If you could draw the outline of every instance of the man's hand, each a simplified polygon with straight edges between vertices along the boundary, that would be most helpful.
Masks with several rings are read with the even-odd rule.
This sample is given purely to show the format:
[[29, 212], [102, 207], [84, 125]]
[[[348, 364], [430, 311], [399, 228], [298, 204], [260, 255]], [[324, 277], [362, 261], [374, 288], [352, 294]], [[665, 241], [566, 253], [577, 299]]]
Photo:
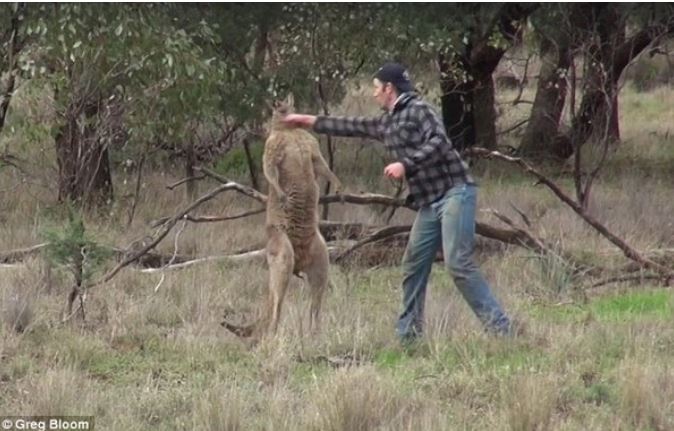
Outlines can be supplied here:
[[316, 120], [316, 116], [312, 115], [296, 114], [287, 114], [281, 121], [285, 124], [298, 127], [309, 128], [313, 127]]
[[386, 166], [384, 170], [384, 174], [386, 177], [395, 179], [399, 180], [405, 178], [405, 168], [403, 164], [399, 162], [395, 162]]

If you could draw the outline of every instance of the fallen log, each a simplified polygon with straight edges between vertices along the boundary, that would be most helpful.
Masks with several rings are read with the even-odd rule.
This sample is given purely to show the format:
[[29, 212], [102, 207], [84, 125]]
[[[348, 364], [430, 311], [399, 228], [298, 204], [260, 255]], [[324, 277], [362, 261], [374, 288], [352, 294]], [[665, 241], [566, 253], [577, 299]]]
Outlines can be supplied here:
[[251, 251], [243, 253], [231, 255], [214, 256], [210, 256], [188, 260], [181, 262], [154, 268], [147, 268], [139, 271], [143, 273], [153, 273], [174, 270], [183, 269], [203, 263], [212, 262], [224, 262], [239, 263], [257, 260], [263, 261], [265, 254], [265, 249], [261, 249], [259, 250]]

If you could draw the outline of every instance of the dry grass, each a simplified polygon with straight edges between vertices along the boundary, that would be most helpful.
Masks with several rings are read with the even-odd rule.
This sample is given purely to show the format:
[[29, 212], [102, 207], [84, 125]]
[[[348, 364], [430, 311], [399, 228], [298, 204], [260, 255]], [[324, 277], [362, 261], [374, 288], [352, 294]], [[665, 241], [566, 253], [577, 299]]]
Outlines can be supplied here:
[[[162, 276], [128, 269], [88, 294], [87, 322], [59, 323], [69, 285], [66, 277], [56, 270], [49, 275], [41, 258], [30, 259], [23, 266], [1, 269], [0, 411], [10, 414], [93, 414], [100, 429], [325, 430], [435, 430], [460, 429], [531, 430], [642, 429], [665, 430], [674, 428], [674, 376], [670, 363], [674, 348], [674, 297], [669, 290], [630, 285], [611, 287], [616, 293], [566, 305], [558, 304], [576, 296], [564, 268], [511, 246], [477, 250], [480, 264], [506, 309], [527, 325], [525, 336], [507, 341], [486, 336], [440, 266], [434, 269], [427, 306], [428, 336], [413, 351], [400, 348], [392, 330], [400, 306], [400, 268], [331, 268], [332, 288], [326, 298], [320, 335], [307, 335], [308, 302], [302, 282], [294, 279], [278, 336], [252, 348], [222, 330], [218, 323], [226, 310], [242, 321], [252, 315], [265, 292], [267, 272], [263, 265], [208, 264], [167, 274], [155, 292]], [[672, 189], [674, 154], [671, 150], [674, 91], [666, 88], [636, 95], [628, 88], [621, 99], [624, 142], [594, 188], [592, 213], [640, 250], [672, 248], [674, 235]], [[481, 208], [493, 208], [515, 217], [511, 202], [531, 216], [537, 234], [582, 258], [618, 266], [626, 260], [545, 190], [508, 166], [493, 164], [480, 170]], [[0, 189], [6, 191], [0, 204], [0, 251], [35, 244], [45, 226], [58, 220], [58, 208], [51, 208], [53, 191], [43, 184], [24, 183], [11, 169], [0, 172]], [[122, 246], [149, 232], [147, 223], [186, 204], [183, 191], [172, 192], [163, 187], [177, 178], [150, 174], [144, 179], [143, 196], [134, 223], [126, 229], [127, 200], [116, 204], [107, 218], [88, 217], [87, 227], [101, 242]], [[178, 239], [178, 251], [204, 255], [225, 253], [264, 242], [263, 216], [220, 224], [187, 225]], [[392, 185], [379, 178], [379, 160], [339, 148], [347, 162], [338, 166], [351, 190], [393, 191]], [[231, 214], [254, 208], [256, 204], [236, 195], [223, 195], [200, 210], [204, 214]], [[382, 219], [378, 209], [335, 205], [331, 211], [332, 219], [377, 222]], [[117, 179], [116, 191], [121, 197], [132, 191], [132, 176]], [[370, 166], [374, 174], [355, 179], [355, 164]], [[173, 252], [175, 232], [159, 245], [162, 252]], [[404, 209], [396, 213], [396, 223], [410, 222], [414, 214]], [[526, 113], [507, 110], [501, 121], [509, 122]], [[550, 172], [570, 191], [569, 175]], [[640, 112], [652, 108], [660, 120]], [[483, 212], [479, 218], [494, 223], [498, 222]], [[20, 320], [23, 332], [15, 331]]]

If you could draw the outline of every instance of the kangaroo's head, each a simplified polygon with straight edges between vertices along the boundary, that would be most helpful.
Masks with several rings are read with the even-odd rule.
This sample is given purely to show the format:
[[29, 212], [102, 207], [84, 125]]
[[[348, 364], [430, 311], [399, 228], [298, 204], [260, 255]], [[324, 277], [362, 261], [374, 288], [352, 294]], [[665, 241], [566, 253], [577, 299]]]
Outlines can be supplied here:
[[295, 112], [294, 101], [294, 97], [292, 93], [289, 93], [285, 100], [277, 100], [273, 102], [272, 109], [272, 123], [278, 123], [278, 121], [287, 115]]

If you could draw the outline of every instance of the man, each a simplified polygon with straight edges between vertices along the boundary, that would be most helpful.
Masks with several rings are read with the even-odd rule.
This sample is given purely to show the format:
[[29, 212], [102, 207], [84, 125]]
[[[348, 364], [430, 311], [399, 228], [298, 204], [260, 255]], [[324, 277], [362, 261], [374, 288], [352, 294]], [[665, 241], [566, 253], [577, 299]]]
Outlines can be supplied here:
[[407, 180], [409, 190], [408, 201], [418, 211], [403, 258], [403, 310], [397, 323], [397, 333], [403, 342], [413, 341], [422, 334], [424, 307], [427, 283], [437, 249], [442, 246], [446, 266], [459, 290], [476, 315], [488, 330], [497, 334], [510, 334], [510, 321], [492, 294], [488, 284], [473, 261], [476, 202], [476, 186], [467, 166], [453, 146], [436, 111], [414, 92], [414, 87], [405, 68], [398, 63], [387, 63], [378, 70], [374, 78], [374, 98], [386, 113], [377, 118], [349, 117], [333, 117], [293, 114], [288, 115], [284, 121], [289, 124], [312, 129], [316, 132], [337, 136], [368, 137], [382, 141], [395, 161], [384, 168], [384, 175], [390, 178]]

